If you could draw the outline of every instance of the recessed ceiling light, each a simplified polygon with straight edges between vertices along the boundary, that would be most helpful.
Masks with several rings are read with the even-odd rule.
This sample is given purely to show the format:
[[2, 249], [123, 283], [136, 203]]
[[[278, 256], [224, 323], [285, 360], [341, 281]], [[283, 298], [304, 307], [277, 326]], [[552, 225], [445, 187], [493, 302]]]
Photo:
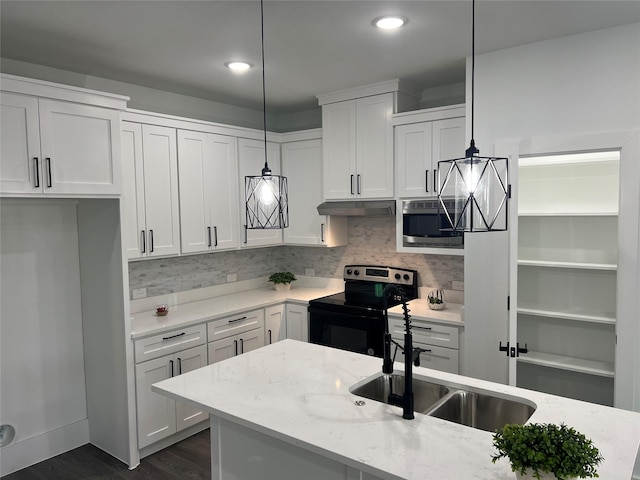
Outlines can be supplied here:
[[378, 28], [386, 30], [391, 30], [399, 28], [405, 25], [409, 20], [405, 17], [399, 16], [385, 16], [374, 19], [373, 24]]
[[251, 64], [245, 62], [237, 61], [226, 62], [225, 64], [228, 68], [234, 72], [239, 73], [245, 72], [251, 68]]

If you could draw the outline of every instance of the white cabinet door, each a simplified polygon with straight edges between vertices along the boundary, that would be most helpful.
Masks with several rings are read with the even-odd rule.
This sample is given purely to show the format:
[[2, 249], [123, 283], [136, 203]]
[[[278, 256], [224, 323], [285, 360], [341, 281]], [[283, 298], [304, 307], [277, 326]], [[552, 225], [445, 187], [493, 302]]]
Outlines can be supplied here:
[[43, 180], [45, 193], [62, 194], [117, 194], [121, 193], [120, 144], [120, 115], [118, 111], [99, 107], [44, 99], [38, 99], [39, 106], [41, 149], [44, 162]]
[[308, 312], [306, 306], [294, 304], [286, 304], [286, 328], [287, 338], [307, 342], [309, 341], [309, 335]]
[[208, 343], [208, 363], [211, 364], [236, 356], [238, 351], [238, 341], [236, 335]]
[[264, 327], [260, 327], [260, 328], [249, 331], [242, 334], [238, 335], [238, 340], [239, 344], [238, 349], [238, 354], [246, 353], [264, 346], [265, 344], [265, 332]]
[[137, 364], [135, 368], [136, 372], [136, 391], [138, 434], [138, 448], [143, 448], [161, 439], [169, 436], [176, 432], [175, 401], [164, 396], [151, 391], [151, 385], [155, 383], [172, 377], [175, 366], [173, 354]]
[[393, 92], [359, 99], [356, 102], [356, 156], [357, 162], [355, 187], [357, 195], [363, 198], [393, 198], [394, 194], [393, 169], [393, 129], [389, 123], [393, 110]]
[[322, 110], [323, 142], [323, 162], [324, 198], [328, 200], [350, 198], [356, 195], [355, 185], [356, 181], [356, 104], [355, 100], [346, 101], [323, 105]]
[[178, 130], [178, 163], [179, 169], [181, 249], [183, 253], [190, 253], [233, 248], [238, 246], [237, 167], [236, 138], [199, 132]]
[[434, 168], [433, 161], [432, 122], [423, 122], [397, 126], [395, 130], [396, 168], [397, 193], [399, 197], [426, 197], [436, 195], [437, 191], [436, 180], [437, 164]]
[[[245, 177], [260, 175], [265, 163], [264, 143], [261, 141], [242, 138], [238, 140], [239, 158], [239, 200], [241, 204], [240, 212], [241, 214], [240, 223], [243, 227], [241, 246], [246, 247], [277, 245], [282, 244], [282, 229], [260, 229], [252, 230], [246, 229]], [[279, 145], [269, 142], [267, 146], [268, 163], [273, 175], [279, 175], [281, 171], [280, 162]]]
[[285, 311], [285, 304], [265, 308], [265, 338], [264, 340], [265, 346], [287, 338], [286, 334]]
[[[239, 222], [238, 224], [239, 206], [237, 201], [238, 195], [238, 168], [237, 139], [233, 137], [210, 134], [210, 139], [213, 162], [207, 164], [206, 174], [209, 179], [206, 201], [210, 209], [212, 244], [214, 250], [231, 249], [238, 247]], [[279, 163], [276, 158], [272, 161]]]
[[[439, 161], [464, 157], [466, 148], [465, 143], [465, 117], [458, 117], [433, 122], [433, 168], [437, 170]], [[455, 195], [453, 184], [451, 184], [451, 188], [445, 190], [444, 195]]]
[[2, 92], [0, 96], [0, 109], [1, 117], [0, 124], [2, 141], [0, 143], [0, 193], [41, 193], [43, 188], [43, 181], [41, 171], [42, 160], [40, 149], [40, 140], [38, 118], [38, 102], [36, 98], [32, 97], [7, 93]]
[[144, 256], [142, 247], [146, 242], [146, 227], [144, 185], [144, 176], [142, 142], [142, 125], [129, 122], [122, 122], [121, 142], [122, 148], [122, 159], [123, 181], [121, 202], [122, 222], [121, 220], [126, 251], [129, 258], [138, 258]]
[[[178, 374], [183, 374], [207, 365], [207, 348], [204, 344], [181, 352], [175, 355], [178, 368]], [[208, 419], [208, 414], [193, 406], [180, 402], [176, 402], [176, 429], [178, 431]]]
[[181, 253], [190, 253], [208, 251], [211, 247], [209, 231], [211, 227], [209, 206], [205, 200], [211, 187], [208, 183], [207, 172], [209, 168], [207, 163], [212, 161], [207, 133], [178, 130], [177, 135], [179, 182], [180, 228], [181, 238]]
[[178, 254], [180, 249], [179, 236], [179, 224], [176, 131], [171, 128], [148, 125], [142, 125], [143, 143], [144, 173], [144, 186], [146, 221], [146, 251], [148, 256], [167, 255]]
[[323, 241], [323, 225], [325, 216], [320, 216], [317, 212], [317, 207], [322, 201], [322, 184], [319, 180], [322, 175], [322, 144], [320, 139], [287, 143], [282, 145], [282, 166], [283, 174], [288, 178], [289, 208], [289, 227], [284, 230], [284, 242], [288, 244], [309, 245], [321, 245]]

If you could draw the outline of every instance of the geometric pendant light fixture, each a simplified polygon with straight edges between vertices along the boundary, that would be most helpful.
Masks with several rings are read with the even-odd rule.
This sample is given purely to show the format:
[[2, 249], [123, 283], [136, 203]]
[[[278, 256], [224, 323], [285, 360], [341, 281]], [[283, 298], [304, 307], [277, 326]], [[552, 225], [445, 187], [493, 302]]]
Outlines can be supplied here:
[[510, 195], [508, 179], [508, 159], [497, 157], [481, 157], [474, 141], [474, 95], [475, 63], [475, 0], [472, 0], [472, 7], [471, 110], [471, 141], [464, 157], [438, 162], [438, 188], [439, 209], [446, 215], [449, 225], [445, 230], [468, 232], [505, 231], [508, 226], [508, 200]]
[[264, 9], [263, 0], [261, 0], [261, 41], [262, 75], [263, 123], [265, 163], [260, 176], [245, 176], [246, 229], [280, 229], [288, 227], [289, 222], [288, 213], [288, 195], [287, 178], [279, 175], [273, 175], [268, 163], [267, 142], [266, 99], [265, 76], [264, 43]]

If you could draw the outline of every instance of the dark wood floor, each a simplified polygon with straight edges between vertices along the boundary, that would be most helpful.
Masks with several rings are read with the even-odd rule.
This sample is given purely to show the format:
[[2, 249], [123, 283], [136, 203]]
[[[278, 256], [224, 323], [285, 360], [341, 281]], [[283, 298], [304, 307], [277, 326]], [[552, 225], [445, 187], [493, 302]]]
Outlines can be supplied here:
[[138, 467], [130, 472], [126, 465], [94, 446], [88, 444], [9, 475], [2, 477], [2, 480], [75, 480], [79, 479], [96, 480], [207, 480], [211, 478], [209, 429], [142, 459]]

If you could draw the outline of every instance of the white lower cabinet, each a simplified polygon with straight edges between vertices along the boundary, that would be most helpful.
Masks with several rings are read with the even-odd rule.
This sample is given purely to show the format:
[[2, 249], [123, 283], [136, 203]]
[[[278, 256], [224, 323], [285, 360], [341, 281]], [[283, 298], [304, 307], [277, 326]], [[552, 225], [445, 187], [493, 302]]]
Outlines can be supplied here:
[[194, 407], [173, 400], [151, 391], [151, 385], [155, 383], [207, 365], [207, 350], [204, 344], [171, 355], [167, 355], [140, 363], [136, 365], [136, 387], [138, 430], [138, 448], [140, 449], [169, 436], [183, 429], [208, 419], [208, 415]]
[[[420, 366], [457, 374], [459, 373], [459, 332], [457, 327], [428, 322], [413, 318], [412, 323], [413, 346], [426, 350], [420, 354]], [[389, 318], [389, 326], [393, 339], [402, 344], [404, 340], [405, 324], [403, 318]], [[400, 351], [396, 361], [402, 361]]]
[[243, 313], [208, 322], [207, 327], [209, 365], [256, 349], [265, 345], [265, 312], [263, 308]]
[[308, 309], [307, 305], [291, 304], [289, 302], [286, 306], [286, 338], [307, 342], [309, 341], [309, 332]]
[[281, 304], [265, 308], [265, 346], [287, 338], [287, 333], [285, 315], [285, 304]]

